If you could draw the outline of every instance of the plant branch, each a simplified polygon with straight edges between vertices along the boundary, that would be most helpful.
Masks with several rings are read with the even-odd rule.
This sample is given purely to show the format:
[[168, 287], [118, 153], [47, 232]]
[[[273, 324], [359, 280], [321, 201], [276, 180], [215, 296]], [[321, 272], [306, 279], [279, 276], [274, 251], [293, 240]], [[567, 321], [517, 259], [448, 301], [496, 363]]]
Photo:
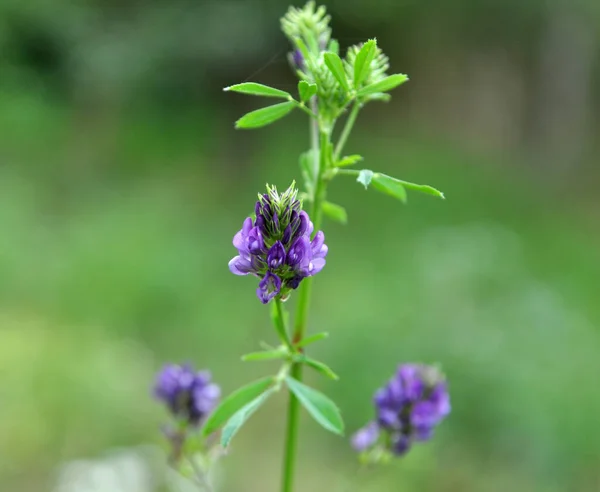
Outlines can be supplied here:
[[361, 106], [359, 102], [356, 101], [347, 119], [334, 153], [334, 160], [337, 161], [338, 160], [345, 145], [353, 127], [359, 112]]

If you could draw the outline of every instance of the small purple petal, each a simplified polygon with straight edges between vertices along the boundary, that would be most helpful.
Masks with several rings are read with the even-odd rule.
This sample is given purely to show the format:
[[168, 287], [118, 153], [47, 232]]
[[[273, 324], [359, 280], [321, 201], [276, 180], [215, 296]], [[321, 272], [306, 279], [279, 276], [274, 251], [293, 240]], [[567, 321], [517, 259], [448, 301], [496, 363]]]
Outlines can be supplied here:
[[306, 236], [299, 236], [294, 242], [290, 248], [287, 257], [286, 263], [297, 271], [307, 267], [310, 260], [310, 244]]
[[292, 236], [292, 229], [291, 225], [288, 224], [288, 225], [285, 230], [281, 241], [284, 245], [289, 243], [290, 240]]
[[396, 456], [400, 456], [404, 454], [409, 451], [411, 445], [410, 440], [406, 435], [400, 435], [394, 440], [392, 450]]
[[377, 440], [379, 436], [379, 428], [376, 422], [370, 422], [369, 424], [361, 429], [355, 433], [351, 440], [353, 448], [357, 451], [363, 451], [372, 446]]
[[395, 410], [387, 408], [381, 408], [378, 413], [378, 421], [381, 426], [390, 429], [400, 429], [402, 426], [399, 414]]
[[232, 273], [236, 275], [247, 275], [250, 273], [254, 273], [254, 269], [252, 265], [250, 260], [241, 256], [235, 256], [229, 263], [229, 268]]
[[281, 287], [281, 279], [277, 275], [267, 272], [264, 278], [260, 281], [259, 286], [256, 292], [259, 298], [263, 304], [266, 304], [272, 299], [279, 294]]
[[310, 276], [314, 275], [318, 273], [322, 270], [326, 263], [326, 260], [323, 258], [314, 258], [309, 264], [308, 268], [309, 274]]
[[267, 255], [267, 263], [269, 268], [273, 270], [277, 270], [284, 262], [286, 258], [286, 253], [283, 244], [278, 240], [270, 249]]

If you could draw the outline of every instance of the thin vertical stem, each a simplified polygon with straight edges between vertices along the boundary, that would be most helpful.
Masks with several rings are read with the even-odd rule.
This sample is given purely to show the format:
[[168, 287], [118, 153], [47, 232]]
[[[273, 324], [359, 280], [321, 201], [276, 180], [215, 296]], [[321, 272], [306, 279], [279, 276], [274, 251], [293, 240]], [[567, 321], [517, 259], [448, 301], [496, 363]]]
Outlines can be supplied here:
[[337, 145], [335, 149], [334, 158], [335, 160], [339, 159], [339, 158], [353, 127], [360, 109], [360, 102], [356, 101], [347, 119], [341, 135]]
[[290, 341], [285, 318], [285, 314], [281, 299], [278, 296], [275, 300], [275, 314], [274, 318], [275, 327], [280, 339], [286, 346], [290, 350], [292, 350], [292, 345]]
[[[315, 159], [316, 174], [315, 192], [312, 202], [311, 216], [315, 232], [320, 228], [322, 214], [322, 204], [325, 198], [326, 186], [323, 176], [327, 167], [327, 150], [329, 146], [329, 133], [319, 129], [318, 120], [311, 120], [311, 146]], [[299, 402], [291, 391], [288, 410], [282, 492], [292, 492], [293, 487], [298, 435], [299, 413], [300, 407]], [[299, 342], [305, 336], [312, 283], [312, 277], [307, 277], [301, 283], [293, 336], [292, 344]], [[292, 365], [290, 373], [291, 377], [302, 381], [302, 364], [296, 363]], [[318, 167], [316, 162], [318, 154]]]

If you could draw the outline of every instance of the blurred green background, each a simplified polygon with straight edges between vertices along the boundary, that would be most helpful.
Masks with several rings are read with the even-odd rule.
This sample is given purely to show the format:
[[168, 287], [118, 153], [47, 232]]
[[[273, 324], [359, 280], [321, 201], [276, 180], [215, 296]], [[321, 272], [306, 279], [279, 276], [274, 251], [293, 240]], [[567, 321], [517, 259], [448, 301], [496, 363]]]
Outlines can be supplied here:
[[[446, 202], [411, 193], [407, 206], [341, 178], [332, 184], [329, 198], [348, 207], [349, 225], [324, 224], [330, 252], [327, 266], [315, 283], [310, 329], [332, 333], [312, 350], [342, 376], [336, 384], [311, 374], [309, 379], [340, 403], [350, 433], [372, 418], [371, 396], [402, 361], [440, 362], [450, 379], [454, 411], [432, 442], [418, 447], [391, 467], [354, 477], [355, 458], [347, 442], [324, 432], [304, 414], [297, 491], [553, 491], [600, 491], [600, 204], [597, 196], [600, 124], [600, 4], [595, 0], [461, 0], [457, 1], [335, 0], [327, 3], [341, 48], [374, 36], [391, 59], [392, 71], [408, 73], [412, 82], [395, 91], [392, 103], [367, 105], [346, 150], [364, 155], [366, 167], [444, 190]], [[239, 356], [275, 339], [267, 311], [255, 298], [255, 280], [231, 276], [226, 263], [236, 253], [230, 242], [266, 181], [284, 187], [299, 176], [296, 157], [308, 147], [307, 121], [299, 111], [272, 127], [253, 132], [234, 132], [234, 120], [269, 101], [221, 92], [222, 87], [249, 79], [292, 91], [295, 81], [285, 59], [288, 46], [277, 24], [288, 2], [248, 0], [0, 0], [0, 471], [0, 491], [158, 491], [162, 458], [152, 453], [163, 444], [158, 428], [167, 416], [149, 397], [155, 371], [166, 361], [188, 361], [210, 369], [225, 392], [276, 369], [268, 363], [240, 363]], [[278, 485], [286, 402], [282, 395], [270, 403], [239, 435], [220, 468], [224, 491], [276, 491]], [[64, 464], [84, 459], [106, 464], [127, 451], [143, 460], [129, 486], [68, 486]]]

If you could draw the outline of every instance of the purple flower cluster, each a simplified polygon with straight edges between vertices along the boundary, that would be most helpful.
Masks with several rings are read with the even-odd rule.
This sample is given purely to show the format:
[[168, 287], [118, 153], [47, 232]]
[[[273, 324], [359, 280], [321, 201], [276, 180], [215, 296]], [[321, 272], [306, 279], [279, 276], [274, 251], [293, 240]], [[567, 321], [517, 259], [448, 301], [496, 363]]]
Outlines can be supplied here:
[[184, 365], [168, 364], [157, 374], [154, 390], [155, 397], [164, 402], [175, 417], [180, 418], [193, 425], [198, 425], [215, 408], [220, 396], [220, 387], [212, 382], [210, 372], [206, 371], [195, 371], [191, 365]]
[[429, 366], [414, 364], [406, 364], [398, 367], [397, 372], [387, 385], [376, 392], [374, 399], [377, 414], [377, 418], [355, 434], [352, 439], [353, 447], [358, 451], [363, 451], [382, 441], [385, 449], [395, 455], [400, 456], [407, 452], [414, 441], [426, 441], [432, 437], [434, 428], [450, 413], [450, 401], [446, 382], [437, 369]]
[[242, 229], [233, 237], [233, 244], [238, 250], [238, 254], [229, 263], [230, 271], [238, 276], [252, 274], [260, 278], [259, 286], [256, 292], [259, 299], [265, 304], [278, 295], [285, 299], [291, 289], [296, 289], [302, 280], [319, 272], [324, 266], [328, 249], [324, 242], [324, 235], [322, 231], [317, 232], [311, 242], [310, 238], [314, 228], [307, 213], [301, 210], [301, 204], [297, 197], [297, 191], [293, 185], [280, 195], [275, 188], [267, 186], [268, 193], [260, 195], [255, 207], [255, 220], [249, 217], [244, 221]]

